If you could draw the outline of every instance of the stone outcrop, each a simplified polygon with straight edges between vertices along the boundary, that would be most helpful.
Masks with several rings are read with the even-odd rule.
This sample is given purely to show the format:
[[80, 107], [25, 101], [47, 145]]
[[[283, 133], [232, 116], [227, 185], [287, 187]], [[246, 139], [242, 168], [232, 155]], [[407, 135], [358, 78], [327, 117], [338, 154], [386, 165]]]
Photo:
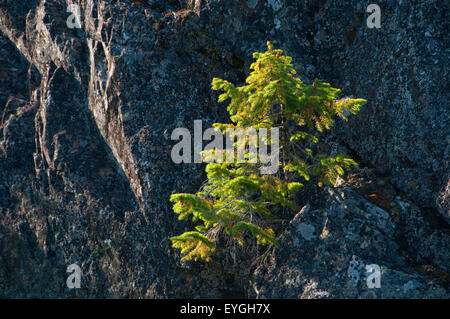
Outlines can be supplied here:
[[[365, 24], [367, 1], [210, 0], [180, 5], [180, 1], [141, 1], [141, 6], [129, 1], [57, 0], [25, 1], [0, 0], [0, 297], [128, 297], [137, 298], [222, 297], [226, 296], [282, 298], [355, 297], [435, 297], [448, 298], [449, 266], [449, 190], [448, 186], [449, 138], [446, 31], [449, 23], [444, 17], [450, 6], [447, 1], [386, 1], [382, 6], [382, 28], [369, 30]], [[177, 221], [168, 201], [171, 192], [194, 192], [204, 180], [202, 164], [175, 164], [170, 160], [171, 132], [177, 127], [192, 128], [194, 119], [202, 119], [205, 127], [226, 118], [225, 106], [216, 104], [217, 94], [209, 89], [213, 76], [242, 84], [254, 51], [262, 51], [268, 38], [292, 57], [305, 82], [317, 77], [343, 89], [343, 93], [365, 98], [369, 101], [360, 114], [346, 123], [338, 122], [326, 139], [332, 148], [344, 149], [372, 171], [375, 190], [348, 181], [340, 188], [319, 192], [303, 211], [279, 227], [281, 247], [267, 251], [251, 246], [248, 251], [222, 250], [210, 265], [179, 263], [178, 252], [171, 249], [169, 238], [190, 226]], [[367, 289], [362, 269], [369, 263], [381, 266], [381, 289]], [[82, 289], [69, 290], [65, 285], [67, 265], [78, 263], [83, 271]], [[81, 28], [68, 28], [69, 4], [79, 5]]]

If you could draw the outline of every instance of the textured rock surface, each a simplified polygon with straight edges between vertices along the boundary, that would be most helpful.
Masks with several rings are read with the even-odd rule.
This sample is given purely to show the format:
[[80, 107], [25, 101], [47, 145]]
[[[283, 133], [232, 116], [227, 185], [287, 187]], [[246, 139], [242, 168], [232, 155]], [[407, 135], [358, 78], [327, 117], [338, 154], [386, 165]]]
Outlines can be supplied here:
[[[347, 94], [365, 97], [369, 101], [359, 117], [350, 119], [348, 124], [354, 129], [348, 130], [348, 125], [337, 125], [335, 132], [340, 139], [366, 161], [391, 178], [392, 183], [422, 207], [435, 207], [435, 200], [439, 192], [447, 182], [450, 136], [448, 71], [448, 36], [449, 22], [445, 17], [449, 8], [449, 2], [438, 1], [386, 1], [381, 5], [382, 15], [381, 29], [367, 29], [364, 24], [365, 17], [362, 13], [370, 1], [347, 1], [345, 7], [335, 1], [324, 2], [316, 14], [320, 37], [315, 37], [318, 60], [316, 64], [322, 77], [333, 79], [333, 83]], [[347, 9], [354, 14], [341, 15], [336, 13]]]
[[[448, 1], [389, 1], [382, 5], [382, 28], [377, 30], [365, 27], [365, 8], [369, 2], [353, 1], [222, 0], [201, 1], [201, 11], [180, 10], [180, 1], [148, 1], [138, 7], [127, 1], [0, 1], [0, 113], [0, 295], [8, 297], [220, 297], [224, 296], [279, 297], [446, 297], [448, 292], [448, 227], [438, 216], [449, 217], [448, 179], [449, 146], [447, 42], [446, 38]], [[350, 129], [339, 122], [329, 137], [330, 144], [346, 148], [365, 164], [375, 168], [386, 189], [395, 189], [396, 195], [363, 198], [350, 190], [320, 193], [317, 208], [312, 202], [309, 214], [299, 214], [292, 222], [280, 227], [282, 247], [264, 254], [255, 246], [245, 251], [220, 252], [210, 266], [179, 264], [167, 238], [189, 226], [177, 222], [168, 202], [171, 192], [195, 191], [203, 180], [202, 165], [174, 165], [170, 159], [171, 131], [178, 126], [192, 128], [194, 119], [202, 119], [205, 126], [226, 117], [209, 85], [214, 75], [238, 83], [243, 81], [254, 51], [262, 51], [268, 38], [292, 56], [305, 81], [319, 77], [350, 94], [370, 100], [359, 116], [349, 120]], [[382, 289], [366, 289], [362, 278], [351, 287], [348, 269], [354, 254], [361, 263], [373, 263], [382, 266]], [[65, 289], [66, 266], [77, 262], [83, 270], [82, 290]], [[68, 3], [81, 4], [82, 28], [69, 29], [66, 24]], [[367, 188], [352, 184], [362, 194]]]
[[[448, 294], [444, 288], [440, 287], [437, 279], [431, 280], [412, 267], [413, 262], [405, 247], [415, 247], [423, 254], [425, 250], [443, 253], [438, 256], [433, 256], [440, 265], [448, 269], [449, 261], [447, 252], [450, 247], [450, 236], [431, 232], [409, 208], [403, 207], [403, 215], [407, 215], [410, 220], [396, 224], [388, 212], [374, 205], [356, 193], [350, 188], [330, 189], [328, 200], [317, 207], [307, 205], [296, 215], [279, 239], [283, 243], [282, 247], [262, 256], [254, 273], [248, 296], [262, 298], [447, 298]], [[380, 288], [370, 288], [367, 282], [373, 271], [365, 268], [370, 265], [378, 265], [380, 273]], [[413, 226], [419, 233], [407, 233], [407, 242], [402, 242], [401, 234], [405, 234], [405, 228]], [[422, 248], [414, 245], [423, 239], [427, 241]], [[395, 204], [400, 207], [406, 203], [400, 201]]]

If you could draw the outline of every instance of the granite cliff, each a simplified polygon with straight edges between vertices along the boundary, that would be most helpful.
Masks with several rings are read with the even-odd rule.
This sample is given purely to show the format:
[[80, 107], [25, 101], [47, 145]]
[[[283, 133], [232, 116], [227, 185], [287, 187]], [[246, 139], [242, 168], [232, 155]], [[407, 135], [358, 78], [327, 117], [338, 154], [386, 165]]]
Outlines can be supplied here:
[[[30, 0], [26, 1], [0, 0], [0, 297], [70, 297], [171, 298], [186, 297], [317, 298], [448, 298], [450, 277], [450, 203], [448, 59], [449, 2], [441, 0], [381, 1], [381, 29], [368, 29], [366, 8], [372, 1], [348, 0], [204, 0], [189, 4], [176, 0], [158, 1]], [[180, 262], [168, 238], [189, 227], [177, 221], [168, 201], [171, 192], [195, 192], [204, 179], [202, 164], [175, 164], [170, 160], [171, 132], [177, 127], [192, 128], [194, 119], [202, 119], [205, 126], [224, 119], [227, 114], [210, 88], [212, 77], [220, 77], [237, 84], [244, 80], [254, 52], [262, 50], [269, 39], [293, 58], [305, 82], [320, 78], [349, 94], [369, 100], [361, 112], [346, 123], [340, 122], [324, 138], [331, 151], [347, 151], [361, 166], [333, 189], [309, 189], [302, 210], [277, 226], [281, 247], [267, 250], [255, 247], [225, 249], [226, 241], [210, 264]], [[66, 267], [74, 262], [82, 268], [82, 289], [66, 288]], [[378, 264], [381, 270], [381, 288], [371, 289], [366, 286], [365, 265]], [[69, 5], [80, 7], [80, 28], [68, 28]]]

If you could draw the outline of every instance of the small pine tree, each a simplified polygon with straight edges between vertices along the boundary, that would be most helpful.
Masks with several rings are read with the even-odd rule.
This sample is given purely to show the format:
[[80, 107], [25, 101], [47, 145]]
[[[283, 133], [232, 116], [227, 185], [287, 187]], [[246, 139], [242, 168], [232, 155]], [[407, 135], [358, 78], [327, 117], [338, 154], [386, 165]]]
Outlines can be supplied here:
[[[254, 53], [255, 62], [249, 67], [252, 71], [246, 80], [246, 84], [238, 87], [227, 81], [217, 78], [212, 80], [212, 89], [222, 91], [218, 101], [231, 100], [227, 108], [231, 118], [232, 124], [215, 123], [213, 127], [225, 134], [228, 128], [262, 130], [277, 127], [280, 133], [279, 150], [281, 170], [275, 174], [261, 174], [261, 162], [259, 156], [252, 158], [247, 154], [244, 161], [225, 161], [228, 150], [211, 150], [202, 152], [204, 161], [217, 160], [206, 165], [207, 181], [200, 191], [195, 194], [175, 194], [171, 196], [174, 212], [178, 214], [180, 220], [191, 217], [194, 222], [200, 222], [196, 229], [171, 238], [173, 247], [180, 248], [184, 260], [209, 260], [215, 249], [215, 240], [219, 231], [224, 231], [242, 245], [244, 232], [250, 232], [260, 245], [278, 245], [274, 232], [267, 224], [272, 216], [271, 208], [277, 205], [294, 210], [298, 209], [291, 197], [303, 186], [301, 179], [309, 181], [312, 176], [316, 176], [319, 186], [333, 184], [344, 171], [358, 164], [344, 154], [328, 157], [322, 154], [314, 154], [307, 146], [311, 143], [318, 143], [318, 138], [310, 132], [315, 129], [320, 132], [331, 127], [333, 123], [333, 114], [347, 120], [347, 114], [356, 114], [366, 101], [362, 99], [345, 98], [337, 99], [340, 91], [317, 79], [310, 85], [305, 84], [296, 75], [291, 58], [268, 42], [266, 53]], [[248, 137], [234, 141], [234, 146], [238, 149], [252, 144], [258, 147], [264, 143], [271, 146], [271, 137], [264, 140]]]

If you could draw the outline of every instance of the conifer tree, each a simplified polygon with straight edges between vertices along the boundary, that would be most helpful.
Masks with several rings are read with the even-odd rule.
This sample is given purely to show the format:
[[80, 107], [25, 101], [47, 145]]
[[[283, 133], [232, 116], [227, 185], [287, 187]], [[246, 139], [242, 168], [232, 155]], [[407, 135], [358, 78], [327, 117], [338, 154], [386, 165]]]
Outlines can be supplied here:
[[212, 89], [222, 91], [218, 101], [223, 102], [229, 99], [228, 110], [232, 124], [215, 123], [213, 127], [225, 134], [227, 129], [253, 129], [257, 132], [273, 128], [279, 128], [279, 151], [279, 156], [281, 169], [275, 174], [261, 174], [262, 162], [259, 154], [246, 154], [244, 161], [227, 161], [227, 153], [253, 146], [259, 147], [272, 145], [272, 136], [263, 139], [250, 136], [233, 139], [235, 150], [224, 150], [214, 149], [202, 152], [203, 160], [210, 163], [206, 165], [207, 181], [197, 194], [173, 194], [170, 201], [174, 203], [173, 209], [179, 216], [180, 220], [191, 217], [194, 222], [199, 222], [196, 229], [171, 238], [173, 247], [180, 248], [184, 260], [209, 260], [215, 249], [215, 240], [219, 232], [223, 231], [243, 245], [243, 235], [247, 232], [253, 235], [260, 245], [278, 245], [274, 232], [269, 226], [274, 206], [285, 207], [294, 211], [298, 209], [293, 200], [293, 196], [303, 185], [303, 181], [309, 181], [314, 175], [320, 186], [334, 184], [337, 177], [344, 174], [344, 170], [356, 165], [355, 161], [343, 154], [332, 156], [315, 153], [307, 146], [318, 142], [318, 138], [312, 133], [316, 130], [320, 132], [333, 126], [333, 115], [347, 120], [348, 114], [356, 114], [366, 101], [362, 99], [346, 98], [338, 99], [340, 91], [329, 84], [316, 79], [309, 85], [301, 81], [293, 67], [291, 57], [283, 55], [283, 51], [275, 48], [269, 40], [266, 53], [254, 53], [255, 62], [250, 66], [251, 72], [247, 78], [245, 85], [239, 86], [215, 77], [212, 82]]

